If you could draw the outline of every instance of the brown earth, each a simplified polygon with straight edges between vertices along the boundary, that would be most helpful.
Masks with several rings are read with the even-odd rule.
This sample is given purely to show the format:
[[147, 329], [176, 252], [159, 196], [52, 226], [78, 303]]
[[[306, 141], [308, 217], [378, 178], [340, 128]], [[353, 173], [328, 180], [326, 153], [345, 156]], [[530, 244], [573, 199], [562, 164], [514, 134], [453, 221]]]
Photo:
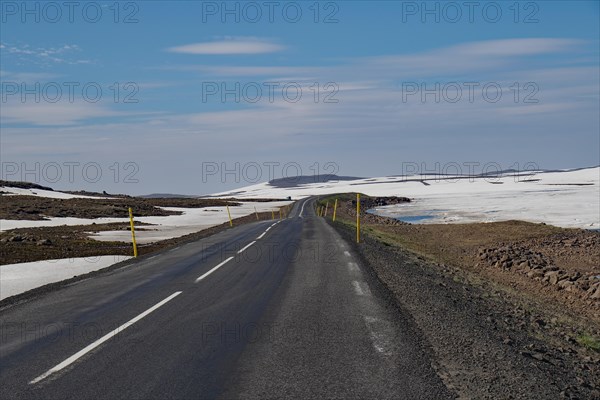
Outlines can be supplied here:
[[[520, 221], [510, 221], [491, 223], [459, 224], [410, 224], [369, 214], [363, 209], [361, 213], [361, 223], [365, 231], [385, 243], [404, 248], [433, 262], [460, 268], [503, 285], [513, 291], [537, 298], [556, 307], [565, 307], [577, 315], [591, 319], [600, 325], [600, 233], [579, 229], [566, 229], [544, 224], [536, 224]], [[337, 211], [340, 218], [353, 223], [356, 217], [355, 201], [346, 195]]]
[[56, 199], [33, 196], [15, 195], [1, 195], [0, 200], [0, 219], [23, 220], [45, 220], [49, 217], [105, 218], [128, 218], [128, 208], [132, 207], [136, 216], [157, 216], [180, 215], [180, 212], [165, 210], [159, 207], [199, 208], [213, 206], [235, 205], [239, 203], [215, 199], [181, 198], [159, 198], [151, 199], [135, 198], [97, 199], [80, 198], [64, 199]]
[[[95, 232], [113, 230], [130, 230], [129, 223], [111, 223], [109, 224], [100, 224], [30, 228], [15, 229], [8, 231], [0, 232], [0, 265], [52, 259], [106, 255], [132, 255], [132, 247], [130, 243], [97, 241], [89, 237], [89, 232]], [[154, 243], [138, 245], [138, 255], [144, 255], [168, 248], [175, 247], [183, 243], [200, 239], [214, 234], [231, 227], [228, 222], [220, 225], [187, 235]], [[234, 226], [257, 221], [256, 214], [233, 219]], [[273, 215], [269, 212], [258, 213], [259, 220], [269, 220]], [[135, 222], [136, 231], [150, 228], [152, 225]], [[283, 216], [289, 212], [290, 206], [282, 207]]]

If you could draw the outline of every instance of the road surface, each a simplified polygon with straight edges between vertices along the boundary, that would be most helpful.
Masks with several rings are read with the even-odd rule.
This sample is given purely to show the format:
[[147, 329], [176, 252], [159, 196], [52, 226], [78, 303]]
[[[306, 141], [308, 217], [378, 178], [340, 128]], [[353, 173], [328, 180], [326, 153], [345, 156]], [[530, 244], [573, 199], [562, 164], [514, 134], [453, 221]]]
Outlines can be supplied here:
[[380, 289], [354, 254], [350, 246], [321, 218], [315, 216], [312, 198], [296, 203], [288, 218], [278, 221], [262, 221], [233, 228], [202, 240], [132, 262], [129, 266], [48, 293], [0, 312], [0, 399], [157, 399], [270, 398], [358, 398], [431, 399], [451, 397], [433, 370], [419, 334], [411, 327], [410, 316], [387, 304]]

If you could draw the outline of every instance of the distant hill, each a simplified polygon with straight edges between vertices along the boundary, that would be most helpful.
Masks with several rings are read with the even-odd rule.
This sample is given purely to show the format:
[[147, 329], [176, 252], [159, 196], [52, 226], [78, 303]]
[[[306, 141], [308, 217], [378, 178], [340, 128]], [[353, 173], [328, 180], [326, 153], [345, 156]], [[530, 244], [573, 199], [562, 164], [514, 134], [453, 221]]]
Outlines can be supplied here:
[[24, 189], [37, 189], [42, 190], [53, 191], [53, 189], [52, 188], [29, 182], [17, 181], [12, 181], [0, 180], [0, 187], [10, 187]]
[[269, 185], [279, 188], [284, 188], [295, 187], [299, 185], [306, 184], [323, 183], [333, 181], [351, 181], [353, 180], [364, 179], [359, 177], [341, 176], [327, 174], [321, 175], [299, 176], [292, 177], [280, 178], [269, 181]]
[[153, 198], [197, 198], [201, 196], [191, 195], [174, 194], [166, 193], [152, 193], [154, 194], [142, 195], [136, 197], [152, 199]]

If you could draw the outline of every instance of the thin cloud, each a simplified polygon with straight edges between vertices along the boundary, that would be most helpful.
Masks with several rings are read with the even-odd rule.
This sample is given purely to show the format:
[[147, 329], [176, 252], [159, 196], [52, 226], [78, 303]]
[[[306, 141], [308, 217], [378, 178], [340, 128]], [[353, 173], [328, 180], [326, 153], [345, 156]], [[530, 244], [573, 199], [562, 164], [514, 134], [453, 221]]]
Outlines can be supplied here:
[[261, 54], [278, 52], [284, 50], [285, 47], [267, 40], [254, 38], [234, 38], [236, 39], [207, 42], [195, 43], [168, 48], [167, 51], [177, 53], [201, 55], [224, 55], [247, 54]]
[[521, 56], [554, 53], [562, 52], [570, 50], [581, 43], [581, 41], [569, 39], [557, 38], [521, 38], [517, 39], [510, 39], [483, 41], [464, 44], [450, 48], [460, 54], [474, 56]]
[[48, 81], [56, 78], [62, 76], [58, 74], [39, 72], [15, 72], [4, 70], [0, 70], [0, 77], [3, 81], [8, 82], [12, 81], [15, 82], [35, 82]]
[[73, 44], [68, 44], [57, 47], [33, 47], [27, 44], [12, 45], [7, 43], [2, 43], [0, 46], [0, 51], [5, 58], [10, 59], [15, 59], [30, 64], [44, 65], [61, 64], [68, 64], [72, 65], [85, 64], [89, 64], [93, 61], [85, 59], [75, 59], [73, 54], [81, 52], [81, 48]]
[[8, 124], [54, 125], [72, 125], [91, 118], [106, 117], [116, 117], [118, 113], [109, 109], [102, 105], [82, 102], [70, 103], [63, 102], [55, 103], [34, 102], [26, 103], [14, 102], [14, 104], [10, 103], [4, 105], [2, 113], [3, 123]]
[[[252, 76], [274, 78], [280, 76], [291, 76], [320, 77], [332, 81], [362, 79], [370, 80], [374, 78], [381, 80], [419, 78], [444, 74], [461, 74], [488, 71], [504, 71], [512, 65], [517, 65], [527, 57], [546, 54], [555, 54], [573, 50], [582, 44], [583, 41], [563, 38], [523, 38], [467, 42], [417, 53], [397, 54], [349, 59], [348, 62], [332, 66], [297, 66], [239, 65], [186, 65], [162, 67], [158, 69], [194, 72], [199, 72], [213, 76], [232, 77], [248, 77]], [[239, 41], [225, 41], [225, 43], [243, 43]]]

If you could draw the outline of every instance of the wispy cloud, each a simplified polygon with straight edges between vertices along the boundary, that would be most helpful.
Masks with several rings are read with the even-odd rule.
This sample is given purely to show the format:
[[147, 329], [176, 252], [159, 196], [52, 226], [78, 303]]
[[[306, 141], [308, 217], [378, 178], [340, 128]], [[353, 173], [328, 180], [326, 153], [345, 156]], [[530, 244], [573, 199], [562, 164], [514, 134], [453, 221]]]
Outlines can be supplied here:
[[522, 56], [555, 53], [572, 50], [576, 46], [581, 44], [581, 41], [561, 38], [518, 38], [516, 39], [508, 39], [484, 41], [469, 43], [451, 47], [450, 50], [462, 55], [477, 56]]
[[284, 50], [285, 47], [266, 39], [250, 37], [238, 37], [229, 39], [217, 41], [195, 43], [172, 47], [167, 49], [167, 51], [186, 54], [205, 55], [224, 55], [247, 54], [260, 54], [278, 52]]
[[410, 79], [425, 78], [429, 76], [446, 76], [454, 74], [472, 74], [480, 72], [488, 72], [505, 71], [509, 66], [517, 68], [526, 57], [572, 51], [582, 45], [583, 41], [561, 38], [523, 38], [468, 42], [416, 53], [387, 55], [341, 60], [339, 64], [330, 66], [290, 66], [248, 65], [184, 65], [163, 67], [159, 69], [202, 73], [217, 77], [258, 77], [273, 78], [283, 76], [303, 76], [311, 79], [318, 77], [338, 81], [346, 81], [358, 78], [369, 80]]
[[90, 123], [95, 119], [102, 119], [104, 123], [122, 118], [130, 118], [131, 122], [139, 118], [146, 120], [152, 116], [160, 116], [162, 112], [142, 111], [124, 111], [121, 109], [117, 109], [108, 102], [102, 102], [92, 103], [79, 99], [73, 102], [61, 101], [54, 103], [45, 101], [35, 102], [22, 102], [17, 99], [12, 99], [2, 103], [1, 118], [3, 126], [13, 126], [17, 125], [32, 126], [83, 126]]
[[35, 47], [25, 44], [14, 45], [6, 43], [0, 43], [0, 51], [4, 57], [11, 58], [15, 58], [23, 62], [41, 65], [64, 64], [69, 64], [73, 65], [82, 64], [88, 64], [92, 61], [85, 59], [77, 59], [74, 54], [81, 52], [81, 48], [73, 44], [67, 44], [56, 47]]
[[0, 70], [0, 77], [3, 81], [24, 82], [39, 82], [48, 81], [56, 78], [60, 76], [59, 74], [48, 73], [40, 72], [16, 72], [5, 70]]
[[91, 118], [106, 117], [110, 116], [114, 117], [119, 114], [100, 104], [87, 103], [82, 101], [72, 103], [62, 102], [57, 103], [39, 102], [40, 103], [32, 102], [28, 103], [12, 102], [3, 104], [2, 117], [3, 123], [10, 124], [52, 125], [72, 125]]

